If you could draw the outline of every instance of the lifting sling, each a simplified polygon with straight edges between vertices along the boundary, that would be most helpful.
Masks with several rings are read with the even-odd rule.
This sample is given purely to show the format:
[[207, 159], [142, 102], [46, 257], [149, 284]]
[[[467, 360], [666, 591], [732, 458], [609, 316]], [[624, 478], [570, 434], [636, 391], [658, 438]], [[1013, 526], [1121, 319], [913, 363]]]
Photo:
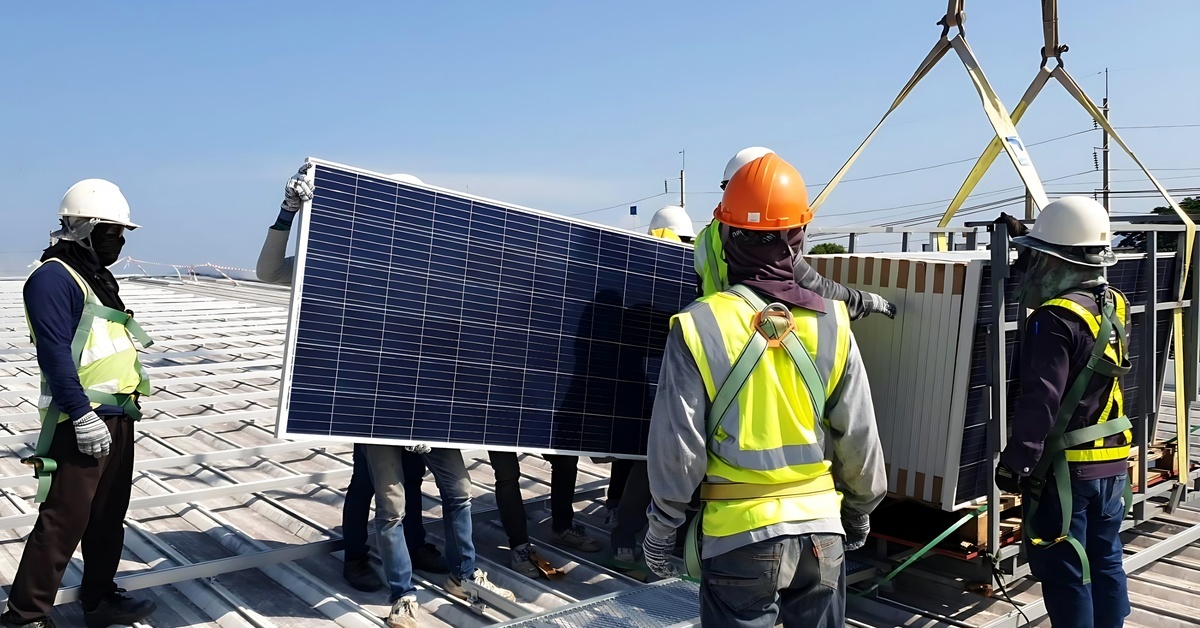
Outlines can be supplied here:
[[[856, 150], [811, 203], [811, 207], [814, 213], [819, 209], [888, 118], [951, 48], [956, 52], [963, 64], [981, 100], [985, 114], [997, 137], [1005, 140], [997, 145], [1008, 154], [1019, 176], [1039, 208], [1048, 202], [1040, 179], [1010, 116], [983, 73], [977, 59], [966, 40], [963, 22], [965, 0], [949, 0], [946, 14], [939, 23], [943, 28], [940, 38], [898, 95], [884, 115]], [[952, 25], [958, 29], [958, 34], [951, 39], [947, 36]]]
[[[816, 422], [824, 422], [825, 396], [826, 385], [813, 359], [795, 332], [795, 324], [789, 309], [780, 303], [768, 304], [748, 287], [738, 284], [727, 291], [747, 302], [756, 312], [751, 335], [725, 379], [718, 388], [706, 417], [707, 442], [712, 442], [725, 415], [736, 399], [755, 368], [770, 348], [782, 348], [788, 353], [799, 372], [813, 407], [813, 415]], [[701, 510], [693, 519], [685, 537], [685, 556], [686, 572], [691, 579], [699, 578], [701, 573], [700, 544], [702, 525], [703, 501], [739, 501], [753, 499], [794, 497], [834, 490], [834, 482], [830, 473], [813, 479], [783, 484], [761, 485], [734, 483], [702, 483], [700, 488]]]
[[[154, 343], [134, 319], [131, 312], [125, 312], [89, 302], [87, 287], [80, 285], [84, 292], [84, 304], [81, 317], [71, 342], [71, 353], [74, 366], [79, 370], [83, 353], [95, 319], [101, 319], [119, 324], [145, 349]], [[43, 420], [33, 455], [22, 459], [22, 463], [31, 467], [38, 484], [35, 503], [44, 503], [50, 489], [53, 475], [57, 468], [57, 462], [48, 456], [58, 423], [69, 419], [51, 399]], [[84, 388], [84, 392], [92, 403], [121, 407], [126, 415], [136, 420], [142, 418], [135, 394], [110, 394]], [[50, 397], [50, 390], [43, 377], [41, 396]], [[31, 342], [35, 342], [31, 332]]]
[[[1080, 541], [1069, 535], [1073, 509], [1073, 496], [1068, 456], [1068, 450], [1090, 442], [1102, 443], [1104, 439], [1132, 430], [1132, 424], [1121, 406], [1121, 417], [1107, 421], [1107, 413], [1114, 408], [1116, 392], [1121, 384], [1119, 378], [1129, 372], [1126, 331], [1114, 303], [1118, 297], [1109, 289], [1099, 300], [1100, 314], [1096, 317], [1077, 304], [1062, 297], [1047, 302], [1047, 306], [1063, 306], [1082, 317], [1096, 335], [1096, 341], [1087, 365], [1074, 379], [1063, 398], [1053, 427], [1047, 437], [1042, 455], [1030, 476], [1030, 504], [1023, 521], [1026, 536], [1036, 547], [1047, 548], [1066, 541], [1074, 548], [1081, 562], [1083, 584], [1090, 583], [1090, 568], [1086, 552]], [[1113, 380], [1105, 412], [1098, 423], [1068, 432], [1068, 426], [1086, 392], [1093, 375]], [[1032, 524], [1046, 485], [1048, 473], [1052, 475], [1061, 511], [1061, 527], [1048, 538], [1034, 529]], [[1123, 497], [1126, 517], [1132, 507], [1132, 486], [1127, 480]], [[1125, 454], [1120, 459], [1127, 459], [1130, 448], [1128, 438], [1125, 445], [1118, 448]], [[1116, 331], [1116, 348], [1108, 340]], [[1106, 359], [1106, 352], [1113, 361]]]

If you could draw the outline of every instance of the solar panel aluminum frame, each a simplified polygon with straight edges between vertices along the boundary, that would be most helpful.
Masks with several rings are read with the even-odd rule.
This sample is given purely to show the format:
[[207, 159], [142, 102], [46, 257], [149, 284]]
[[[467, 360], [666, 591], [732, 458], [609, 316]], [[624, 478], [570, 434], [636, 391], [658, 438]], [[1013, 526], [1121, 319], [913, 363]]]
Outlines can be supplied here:
[[[518, 445], [449, 442], [338, 435], [317, 435], [306, 433], [293, 433], [288, 430], [295, 356], [297, 349], [297, 329], [302, 301], [311, 223], [312, 201], [304, 202], [297, 218], [298, 228], [292, 288], [288, 310], [288, 321], [284, 344], [282, 371], [275, 436], [279, 438], [320, 440], [330, 442], [345, 442], [404, 446], [426, 444], [431, 446], [467, 450], [482, 449], [525, 453], [597, 456], [642, 460], [646, 456], [597, 451], [585, 451], [529, 447]], [[458, 199], [488, 204], [537, 216], [562, 220], [652, 242], [660, 246], [680, 247], [691, 251], [692, 245], [657, 238], [647, 234], [619, 229], [611, 226], [522, 206], [423, 183], [403, 180], [402, 185], [435, 193], [450, 195]], [[313, 157], [308, 157], [304, 163], [312, 166], [307, 173], [307, 180], [314, 184], [317, 167], [331, 168], [358, 175], [396, 181], [393, 176]]]

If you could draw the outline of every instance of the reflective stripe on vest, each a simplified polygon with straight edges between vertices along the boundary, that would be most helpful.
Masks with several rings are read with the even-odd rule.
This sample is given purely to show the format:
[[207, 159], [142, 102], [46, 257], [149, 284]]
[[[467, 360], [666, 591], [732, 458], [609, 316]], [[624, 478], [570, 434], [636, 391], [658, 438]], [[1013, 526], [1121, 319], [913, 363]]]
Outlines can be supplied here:
[[[1127, 459], [1131, 450], [1132, 432], [1126, 429], [1123, 433], [1124, 445], [1107, 447], [1103, 438], [1064, 451], [1068, 462], [1109, 462]], [[1086, 324], [1093, 338], [1099, 343], [1097, 336], [1100, 329], [1101, 315], [1090, 311], [1087, 306], [1096, 302], [1089, 294], [1072, 293], [1044, 302], [1043, 307], [1058, 307], [1071, 312]], [[1095, 424], [1102, 424], [1115, 416], [1123, 416], [1125, 406], [1119, 379], [1114, 377], [1107, 396], [1103, 404], [1103, 410]], [[1117, 335], [1124, 332], [1119, 329], [1113, 329], [1103, 355], [1117, 365], [1122, 364], [1126, 358], [1124, 349], [1125, 343], [1117, 341]], [[1127, 301], [1120, 292], [1111, 289], [1116, 319], [1122, 323], [1127, 322]]]
[[701, 279], [703, 296], [710, 296], [728, 289], [727, 268], [723, 255], [723, 247], [720, 237], [720, 223], [714, 219], [697, 236], [694, 247], [694, 270]]
[[[829, 476], [831, 464], [824, 455], [825, 424], [817, 418], [803, 378], [792, 358], [782, 346], [767, 349], [720, 420], [720, 426], [708, 444], [707, 482], [770, 486], [800, 483]], [[701, 298], [671, 320], [678, 327], [698, 367], [711, 404], [753, 333], [752, 326], [758, 310], [734, 293], [724, 292]], [[839, 517], [841, 496], [832, 488], [801, 496], [705, 502], [702, 523], [704, 535], [723, 537], [786, 522]], [[842, 378], [850, 344], [849, 316], [844, 303], [826, 300], [826, 314], [798, 308], [791, 311], [796, 323], [795, 334], [815, 364], [824, 388], [824, 397], [833, 396]]]

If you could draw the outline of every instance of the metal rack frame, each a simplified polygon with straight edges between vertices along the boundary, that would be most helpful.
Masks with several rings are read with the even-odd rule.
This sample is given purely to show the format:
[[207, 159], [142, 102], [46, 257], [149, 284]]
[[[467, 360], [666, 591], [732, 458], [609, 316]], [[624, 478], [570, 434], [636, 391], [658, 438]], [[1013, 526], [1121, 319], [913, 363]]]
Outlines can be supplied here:
[[[993, 317], [984, 324], [987, 335], [989, 398], [989, 454], [994, 468], [1007, 442], [1007, 359], [1005, 351], [1005, 333], [1018, 328], [1024, 321], [1006, 321], [1004, 284], [1010, 273], [1011, 245], [1006, 228], [991, 222], [969, 222], [958, 228], [848, 227], [810, 230], [814, 234], [848, 238], [848, 252], [856, 250], [858, 237], [865, 234], [902, 234], [901, 251], [910, 252], [911, 234], [963, 236], [971, 249], [986, 241], [992, 270], [990, 281]], [[1146, 304], [1131, 307], [1130, 314], [1165, 311], [1181, 307], [1185, 310], [1185, 329], [1183, 350], [1168, 345], [1184, 363], [1184, 381], [1175, 383], [1176, 403], [1183, 403], [1189, 432], [1199, 429], [1189, 409], [1197, 399], [1197, 372], [1200, 365], [1200, 343], [1196, 342], [1200, 326], [1200, 308], [1193, 306], [1195, 295], [1200, 294], [1200, 273], [1193, 271], [1187, 279], [1192, 297], [1181, 302], [1159, 302], [1156, 247], [1160, 238], [1173, 235], [1179, 239], [1176, 256], [1184, 256], [1185, 225], [1157, 216], [1114, 216], [1113, 231], [1118, 234], [1143, 233], [1146, 251], [1131, 253], [1119, 251], [1123, 258], [1142, 259], [1147, 268], [1143, 273], [1147, 295]], [[1173, 511], [1181, 505], [1200, 501], [1200, 469], [1190, 469], [1200, 462], [1197, 452], [1188, 448], [1189, 469], [1181, 470], [1183, 477], [1151, 487], [1147, 486], [1148, 458], [1143, 452], [1137, 463], [1141, 484], [1135, 492], [1133, 513], [1122, 525], [1125, 530]], [[1145, 453], [1157, 432], [1167, 360], [1153, 368], [1139, 370], [1139, 387], [1153, 394], [1141, 394], [1133, 445]], [[1030, 573], [1019, 544], [1002, 546], [999, 517], [991, 516], [988, 522], [987, 555], [994, 557], [1011, 582]], [[1200, 525], [1167, 540], [1127, 561], [1127, 570], [1137, 569], [1200, 538]], [[1142, 347], [1156, 348], [1158, 331], [1154, 324], [1143, 324], [1134, 333], [1141, 334]], [[985, 499], [989, 512], [997, 513], [1001, 503], [999, 490], [992, 484]], [[986, 556], [977, 561], [984, 578], [991, 579]], [[1193, 247], [1193, 269], [1200, 257], [1200, 247]], [[1178, 292], [1180, 278], [1176, 276], [1172, 292]]]

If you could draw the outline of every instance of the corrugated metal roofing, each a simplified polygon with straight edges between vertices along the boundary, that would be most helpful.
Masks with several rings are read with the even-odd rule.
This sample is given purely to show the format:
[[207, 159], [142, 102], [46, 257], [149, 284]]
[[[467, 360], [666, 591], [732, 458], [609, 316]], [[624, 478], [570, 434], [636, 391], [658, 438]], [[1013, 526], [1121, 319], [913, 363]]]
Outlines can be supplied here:
[[[341, 506], [351, 467], [349, 446], [275, 440], [273, 430], [288, 290], [256, 283], [140, 278], [122, 280], [123, 295], [157, 343], [144, 358], [155, 386], [137, 442], [137, 464], [121, 574], [123, 584], [159, 601], [159, 610], [149, 621], [156, 626], [378, 626], [387, 611], [387, 592], [363, 594], [343, 583], [339, 554], [329, 552], [339, 533]], [[532, 520], [531, 535], [545, 556], [568, 571], [566, 579], [553, 583], [530, 581], [507, 569], [507, 541], [494, 512], [491, 471], [484, 452], [466, 453], [474, 485], [475, 537], [481, 565], [496, 582], [513, 589], [527, 612], [548, 611], [643, 585], [597, 565], [598, 555], [575, 555], [549, 545], [548, 512], [540, 505], [549, 491], [549, 466], [538, 457], [524, 456], [522, 485]], [[0, 459], [0, 583], [10, 583], [35, 515], [32, 478], [19, 461], [35, 439], [37, 371], [23, 319], [19, 281], [0, 281], [0, 442], [8, 451]], [[970, 576], [966, 563], [935, 557], [917, 565], [878, 600], [852, 603], [852, 625], [878, 626], [988, 625], [1012, 610], [1006, 602], [962, 592]], [[1200, 609], [1200, 544], [1191, 544], [1138, 572], [1130, 583], [1136, 609], [1129, 625], [1162, 627], [1198, 625], [1186, 611]], [[482, 612], [444, 594], [437, 582], [419, 579], [426, 626], [482, 626], [510, 619], [493, 607]], [[609, 468], [582, 459], [576, 505], [580, 522], [607, 545], [600, 499]], [[1200, 521], [1200, 512], [1187, 508], [1128, 534], [1131, 552]], [[425, 497], [427, 532], [438, 545], [443, 537], [436, 491], [430, 482]], [[65, 577], [61, 601], [73, 600], [81, 574], [78, 554]], [[1014, 599], [1022, 604], [1038, 600], [1036, 583], [1022, 582], [1014, 587]], [[77, 604], [58, 606], [55, 617], [72, 626], [83, 623]]]

